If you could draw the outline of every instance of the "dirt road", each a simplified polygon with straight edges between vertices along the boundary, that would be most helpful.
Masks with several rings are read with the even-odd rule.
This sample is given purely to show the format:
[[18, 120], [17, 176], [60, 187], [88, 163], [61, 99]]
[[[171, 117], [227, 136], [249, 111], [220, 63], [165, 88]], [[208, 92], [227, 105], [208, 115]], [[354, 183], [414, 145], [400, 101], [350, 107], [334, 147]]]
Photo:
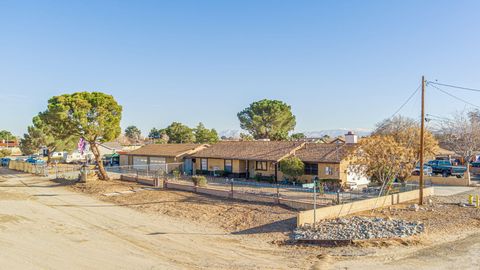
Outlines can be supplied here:
[[280, 250], [271, 244], [254, 241], [242, 236], [225, 234], [218, 229], [198, 225], [163, 215], [149, 215], [124, 207], [99, 201], [93, 198], [70, 191], [60, 185], [38, 178], [1, 169], [0, 174], [0, 251], [1, 268], [6, 269], [232, 269], [272, 269], [307, 268], [310, 263], [293, 258], [293, 254]]
[[[76, 192], [60, 183], [55, 183], [45, 179], [0, 168], [0, 269], [320, 269], [324, 270], [331, 269], [479, 269], [480, 231], [476, 226], [463, 229], [459, 223], [455, 234], [427, 234], [421, 244], [372, 247], [321, 248], [317, 247], [278, 246], [251, 235], [231, 234], [218, 226], [218, 217], [211, 216], [216, 222], [207, 223], [208, 216], [198, 204], [221, 204], [213, 199], [199, 200], [194, 196], [172, 202], [173, 196], [155, 200], [155, 206], [145, 211], [119, 200], [120, 203], [101, 201], [91, 194], [87, 195], [80, 190]], [[160, 205], [176, 203], [185, 211], [189, 207], [202, 218], [195, 216], [179, 216], [171, 212], [172, 205], [168, 205], [166, 214]], [[464, 210], [452, 209], [471, 223], [476, 220]], [[226, 207], [226, 212], [242, 205], [229, 203], [216, 208]], [[439, 213], [435, 214], [440, 219], [449, 219]], [[281, 212], [277, 216], [282, 217], [289, 214]], [[222, 215], [221, 218], [230, 219], [230, 215]], [[137, 196], [148, 196], [147, 191]], [[261, 206], [258, 211], [267, 211]], [[158, 196], [164, 194], [157, 191]]]

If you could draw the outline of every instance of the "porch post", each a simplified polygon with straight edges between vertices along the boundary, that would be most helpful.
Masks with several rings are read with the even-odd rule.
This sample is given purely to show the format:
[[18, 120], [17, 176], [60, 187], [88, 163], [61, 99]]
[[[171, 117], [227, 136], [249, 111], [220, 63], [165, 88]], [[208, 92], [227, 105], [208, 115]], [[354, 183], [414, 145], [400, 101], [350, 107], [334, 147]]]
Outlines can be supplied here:
[[275, 162], [275, 180], [278, 184], [278, 162]]

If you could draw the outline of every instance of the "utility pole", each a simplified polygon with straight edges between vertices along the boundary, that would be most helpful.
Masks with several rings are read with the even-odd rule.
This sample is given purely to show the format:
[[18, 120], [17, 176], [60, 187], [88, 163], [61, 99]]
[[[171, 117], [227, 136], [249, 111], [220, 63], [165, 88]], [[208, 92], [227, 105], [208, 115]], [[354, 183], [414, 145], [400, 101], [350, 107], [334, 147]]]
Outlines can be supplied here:
[[424, 162], [424, 143], [425, 121], [425, 80], [423, 75], [422, 77], [422, 87], [421, 108], [421, 120], [420, 141], [420, 164], [419, 185], [419, 205], [423, 205], [423, 198], [424, 178], [424, 168], [423, 170]]

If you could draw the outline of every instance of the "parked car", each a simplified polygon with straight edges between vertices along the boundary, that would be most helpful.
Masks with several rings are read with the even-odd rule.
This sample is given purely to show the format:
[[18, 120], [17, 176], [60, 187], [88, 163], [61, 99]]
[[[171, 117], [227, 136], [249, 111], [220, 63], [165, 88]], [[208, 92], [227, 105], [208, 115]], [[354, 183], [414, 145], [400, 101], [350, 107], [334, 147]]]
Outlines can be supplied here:
[[26, 159], [25, 162], [33, 164], [43, 164], [44, 162], [43, 160], [35, 158], [36, 157], [30, 157]]
[[0, 165], [4, 167], [8, 167], [9, 165], [9, 163], [11, 159], [9, 158], [1, 158], [0, 161]]
[[346, 183], [347, 189], [352, 190], [360, 190], [360, 189], [359, 185], [355, 182], [348, 182]]
[[467, 170], [465, 166], [453, 166], [451, 162], [448, 160], [432, 160], [427, 163], [427, 165], [431, 167], [432, 169], [433, 174], [440, 174], [444, 177], [453, 176], [457, 176], [455, 177], [459, 178], [463, 177], [465, 172]]
[[472, 162], [471, 165], [472, 167], [479, 168], [480, 166], [480, 161], [474, 161], [476, 162]]
[[[431, 166], [425, 165], [424, 164], [423, 169], [424, 175], [429, 176], [431, 176], [433, 172], [433, 170]], [[418, 164], [412, 172], [412, 175], [418, 175], [416, 176], [420, 175], [420, 167]]]

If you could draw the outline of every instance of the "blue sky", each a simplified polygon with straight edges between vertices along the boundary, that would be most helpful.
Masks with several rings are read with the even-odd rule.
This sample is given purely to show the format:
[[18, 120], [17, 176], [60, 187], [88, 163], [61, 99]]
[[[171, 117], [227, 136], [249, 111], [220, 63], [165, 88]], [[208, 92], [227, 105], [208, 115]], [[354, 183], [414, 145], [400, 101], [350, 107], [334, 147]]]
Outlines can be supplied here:
[[[201, 121], [219, 130], [240, 128], [235, 114], [254, 101], [265, 98], [282, 100], [290, 104], [297, 119], [297, 132], [341, 128], [372, 128], [375, 123], [390, 116], [419, 85], [421, 74], [428, 79], [480, 88], [479, 66], [480, 60], [479, 1], [243, 1], [0, 1], [0, 99], [1, 105], [0, 129], [8, 129], [21, 136], [36, 113], [45, 109], [48, 98], [54, 95], [86, 90], [112, 93], [124, 109], [122, 127], [135, 124], [146, 133], [151, 127], [163, 127], [176, 120], [192, 126]], [[427, 92], [427, 112], [442, 116], [465, 108], [464, 104], [429, 88]], [[418, 118], [419, 95], [400, 112]], [[453, 90], [454, 94], [480, 105], [480, 94]]]

